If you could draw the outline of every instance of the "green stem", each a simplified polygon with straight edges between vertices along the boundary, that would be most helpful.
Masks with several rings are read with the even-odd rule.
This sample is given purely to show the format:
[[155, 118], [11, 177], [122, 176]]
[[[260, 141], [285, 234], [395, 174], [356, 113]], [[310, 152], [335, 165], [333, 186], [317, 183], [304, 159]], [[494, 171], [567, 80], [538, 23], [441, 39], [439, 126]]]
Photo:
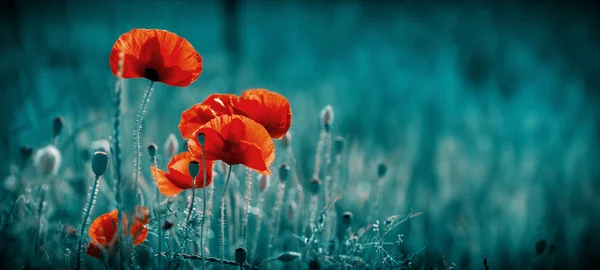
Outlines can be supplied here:
[[225, 251], [225, 237], [224, 233], [225, 213], [225, 198], [226, 192], [230, 178], [232, 169], [232, 165], [229, 165], [229, 167], [227, 177], [221, 198], [221, 269], [223, 270], [224, 268], [224, 264], [225, 260], [224, 255]]
[[203, 179], [203, 214], [201, 222], [200, 239], [200, 245], [202, 260], [202, 269], [204, 270], [205, 269], [205, 265], [204, 246], [204, 227], [205, 221], [207, 217], [206, 212], [207, 214], [207, 204], [206, 197], [207, 195], [206, 190], [207, 172], [206, 165], [206, 161], [204, 155], [204, 143], [201, 143], [202, 157]]
[[83, 220], [80, 230], [79, 237], [77, 253], [77, 270], [81, 269], [81, 249], [84, 232], [87, 225], [87, 221], [89, 217], [92, 207], [94, 203], [95, 196], [99, 180], [100, 175], [96, 175], [90, 195], [90, 197], [86, 211]]

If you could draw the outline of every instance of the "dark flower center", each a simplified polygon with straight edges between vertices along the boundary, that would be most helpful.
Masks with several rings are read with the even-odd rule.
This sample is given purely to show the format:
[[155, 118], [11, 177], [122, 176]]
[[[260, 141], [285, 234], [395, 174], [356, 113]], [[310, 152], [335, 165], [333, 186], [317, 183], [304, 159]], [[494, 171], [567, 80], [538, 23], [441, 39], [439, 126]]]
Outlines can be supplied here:
[[159, 75], [157, 71], [155, 69], [151, 68], [145, 68], [144, 73], [144, 77], [152, 81], [158, 81], [159, 79]]

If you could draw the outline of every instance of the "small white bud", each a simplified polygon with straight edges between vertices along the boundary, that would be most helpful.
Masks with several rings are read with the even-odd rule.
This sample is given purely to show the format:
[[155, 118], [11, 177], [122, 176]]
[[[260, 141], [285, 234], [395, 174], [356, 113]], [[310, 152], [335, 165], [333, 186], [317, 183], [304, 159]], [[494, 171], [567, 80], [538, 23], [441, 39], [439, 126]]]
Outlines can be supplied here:
[[331, 105], [326, 105], [321, 112], [321, 116], [323, 125], [326, 130], [329, 131], [332, 124], [333, 124], [334, 118], [334, 114], [333, 109]]
[[170, 133], [165, 143], [164, 147], [166, 156], [170, 158], [171, 157], [175, 156], [178, 152], [179, 147], [179, 143], [176, 136], [172, 133]]
[[259, 182], [259, 189], [261, 192], [265, 190], [269, 186], [270, 182], [270, 176], [268, 175], [260, 175]]
[[56, 175], [57, 172], [60, 166], [61, 160], [61, 156], [60, 152], [54, 145], [49, 145], [45, 147], [38, 150], [35, 155], [34, 160], [35, 167], [37, 168], [38, 172], [41, 176], [45, 176]]

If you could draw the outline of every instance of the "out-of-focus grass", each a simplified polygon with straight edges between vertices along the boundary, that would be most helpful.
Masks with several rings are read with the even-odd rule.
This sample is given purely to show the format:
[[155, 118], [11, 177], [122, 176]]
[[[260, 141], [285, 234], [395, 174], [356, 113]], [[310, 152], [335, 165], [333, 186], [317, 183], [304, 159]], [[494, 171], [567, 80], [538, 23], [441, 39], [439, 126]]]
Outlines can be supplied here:
[[[415, 260], [438, 267], [442, 256], [464, 268], [481, 267], [481, 257], [487, 256], [493, 269], [528, 268], [535, 260], [535, 243], [542, 238], [556, 245], [557, 263], [587, 264], [596, 246], [585, 244], [583, 239], [593, 239], [599, 212], [597, 101], [599, 70], [598, 29], [589, 15], [576, 9], [527, 5], [492, 5], [425, 4], [379, 5], [360, 2], [339, 4], [246, 2], [239, 5], [239, 62], [232, 63], [223, 40], [224, 15], [219, 1], [163, 3], [159, 1], [137, 2], [125, 1], [112, 4], [63, 2], [52, 6], [18, 3], [14, 14], [3, 16], [2, 75], [2, 176], [9, 178], [9, 165], [17, 160], [19, 146], [27, 144], [39, 149], [51, 141], [51, 118], [61, 115], [67, 123], [59, 143], [64, 159], [58, 177], [48, 184], [61, 186], [70, 212], [62, 222], [77, 227], [91, 175], [84, 175], [79, 151], [95, 140], [110, 136], [114, 80], [108, 68], [109, 48], [119, 35], [133, 27], [164, 28], [186, 37], [203, 56], [205, 68], [199, 80], [187, 89], [173, 89], [160, 84], [152, 96], [142, 136], [142, 146], [155, 142], [161, 147], [170, 132], [176, 134], [180, 113], [213, 92], [240, 92], [251, 87], [264, 87], [284, 94], [291, 102], [294, 115], [292, 131], [300, 181], [307, 187], [313, 171], [315, 145], [319, 135], [319, 112], [327, 103], [333, 106], [336, 116], [332, 132], [347, 140], [339, 186], [344, 195], [336, 208], [337, 212], [353, 211], [356, 226], [371, 224], [393, 214], [404, 214], [412, 210], [425, 212], [402, 227], [403, 249], [414, 252], [426, 247]], [[123, 145], [125, 152], [123, 174], [127, 178], [133, 167], [130, 132], [146, 81], [130, 80], [124, 93]], [[104, 213], [113, 204], [107, 177], [92, 216]], [[377, 195], [376, 166], [383, 161], [389, 166], [385, 192]], [[9, 209], [17, 196], [4, 184], [2, 210]], [[74, 137], [74, 143], [66, 140], [69, 134], [90, 121], [99, 123]], [[381, 215], [376, 217], [370, 208], [377, 196], [382, 202]], [[275, 184], [266, 199], [265, 209], [272, 207]], [[143, 174], [148, 178], [149, 157], [143, 156]], [[283, 163], [283, 151], [279, 149], [276, 165]], [[48, 223], [48, 228], [61, 228], [53, 221]], [[18, 246], [16, 254], [28, 246]]]

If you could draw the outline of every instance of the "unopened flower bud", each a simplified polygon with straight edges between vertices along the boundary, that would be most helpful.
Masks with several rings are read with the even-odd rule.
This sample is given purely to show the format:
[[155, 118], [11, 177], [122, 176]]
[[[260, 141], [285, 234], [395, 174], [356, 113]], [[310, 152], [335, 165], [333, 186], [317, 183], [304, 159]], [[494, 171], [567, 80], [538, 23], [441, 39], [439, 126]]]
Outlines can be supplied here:
[[266, 188], [268, 188], [270, 181], [270, 176], [268, 175], [260, 175], [259, 182], [259, 189], [262, 193]]
[[92, 165], [92, 170], [96, 176], [100, 176], [105, 173], [106, 170], [108, 166], [108, 155], [104, 152], [98, 151], [96, 152], [95, 152], [92, 158], [91, 167]]
[[199, 162], [195, 161], [190, 161], [188, 165], [188, 168], [190, 176], [195, 177], [197, 177], [199, 173], [200, 169], [200, 167]]
[[334, 114], [333, 109], [331, 105], [327, 105], [321, 112], [321, 117], [323, 125], [324, 129], [329, 132], [334, 119]]
[[301, 253], [297, 252], [287, 251], [289, 252], [284, 252], [279, 254], [277, 258], [279, 261], [286, 262], [290, 262], [295, 260], [301, 257]]
[[198, 141], [200, 145], [204, 145], [205, 141], [205, 134], [201, 132], [196, 135], [198, 136], [196, 136]]
[[289, 176], [290, 167], [288, 165], [284, 164], [282, 164], [279, 169], [279, 180], [283, 182], [287, 180]]
[[311, 191], [313, 194], [317, 194], [320, 190], [321, 186], [321, 181], [317, 178], [312, 178], [310, 184]]
[[60, 152], [54, 145], [49, 145], [45, 147], [38, 150], [35, 155], [34, 159], [34, 163], [39, 173], [43, 176], [56, 175], [61, 163], [61, 156]]
[[377, 174], [379, 178], [381, 178], [385, 176], [387, 172], [387, 165], [383, 164], [385, 163], [380, 163], [378, 166], [377, 170]]
[[148, 146], [148, 152], [151, 157], [155, 157], [156, 155], [157, 149], [157, 145], [153, 143]]
[[247, 254], [246, 249], [242, 247], [240, 247], [235, 249], [235, 259], [238, 264], [242, 265], [246, 262]]
[[351, 212], [347, 211], [348, 212], [344, 212], [342, 216], [342, 221], [345, 226], [350, 226], [353, 218], [353, 214]]
[[294, 219], [296, 211], [296, 205], [293, 201], [289, 203], [287, 207], [287, 217], [290, 222], [292, 222]]
[[281, 138], [281, 142], [283, 146], [287, 148], [291, 146], [292, 140], [292, 136], [290, 132], [289, 131]]
[[174, 225], [170, 220], [165, 220], [167, 221], [164, 221], [162, 225], [161, 224], [161, 228], [164, 230], [168, 230], [171, 229]]
[[60, 117], [55, 117], [53, 120], [52, 126], [53, 134], [53, 138], [58, 136], [61, 132], [63, 128], [64, 120]]
[[176, 137], [173, 133], [170, 133], [165, 143], [164, 147], [166, 155], [166, 156], [170, 158], [176, 155], [179, 148], [179, 143]]

